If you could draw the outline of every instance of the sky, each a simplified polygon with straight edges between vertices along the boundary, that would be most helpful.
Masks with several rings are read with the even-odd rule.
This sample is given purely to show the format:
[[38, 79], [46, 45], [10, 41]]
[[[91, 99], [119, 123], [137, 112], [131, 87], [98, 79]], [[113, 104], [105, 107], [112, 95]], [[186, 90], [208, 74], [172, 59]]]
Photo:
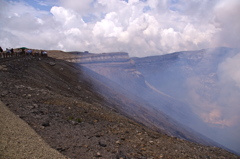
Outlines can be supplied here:
[[74, 0], [0, 0], [0, 45], [4, 48], [14, 48], [22, 46], [39, 49], [54, 49], [68, 51], [87, 51], [95, 53], [112, 52], [128, 52], [130, 56], [136, 56], [140, 57], [154, 55], [159, 55], [179, 51], [194, 50], [224, 46], [226, 47], [239, 48], [240, 38], [240, 0], [83, 0], [85, 1]]

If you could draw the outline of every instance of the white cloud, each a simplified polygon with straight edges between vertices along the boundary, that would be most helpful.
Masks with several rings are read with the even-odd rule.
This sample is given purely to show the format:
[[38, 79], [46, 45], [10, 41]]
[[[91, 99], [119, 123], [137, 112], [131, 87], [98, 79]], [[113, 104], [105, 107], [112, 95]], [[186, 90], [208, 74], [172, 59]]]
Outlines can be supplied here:
[[120, 26], [118, 26], [117, 13], [115, 12], [111, 12], [107, 14], [105, 18], [101, 22], [97, 22], [93, 29], [93, 35], [97, 37], [101, 36], [102, 37], [118, 37], [119, 35], [122, 31], [122, 27]]
[[60, 5], [66, 8], [67, 9], [71, 9], [77, 12], [82, 15], [83, 15], [91, 11], [92, 7], [92, 3], [94, 3], [94, 0], [86, 0], [82, 1], [72, 0], [60, 0]]
[[220, 64], [219, 69], [219, 74], [220, 81], [221, 81], [223, 85], [230, 83], [234, 86], [233, 87], [237, 88], [239, 91], [240, 92], [240, 60], [240, 53], [238, 53], [238, 54], [225, 60], [224, 62]]
[[[51, 8], [50, 12], [42, 11], [24, 3], [23, 2], [0, 0], [1, 4], [0, 9], [0, 16], [1, 20], [0, 34], [5, 36], [0, 39], [0, 45], [16, 47], [20, 45], [25, 45], [32, 47], [51, 49], [76, 50], [88, 50], [92, 52], [122, 51], [129, 52], [131, 56], [144, 56], [156, 54], [163, 54], [175, 51], [189, 50], [220, 46], [240, 47], [238, 45], [240, 40], [238, 35], [240, 28], [238, 17], [240, 11], [238, 0], [232, 0], [228, 1], [224, 0], [219, 1], [215, 0], [198, 0], [192, 1], [180, 0], [174, 4], [169, 0], [149, 0], [145, 1], [135, 0], [129, 0], [128, 2], [121, 0], [87, 0], [83, 1], [69, 0], [60, 0], [56, 5]], [[35, 40], [32, 40], [33, 36]]]
[[64, 25], [68, 25], [68, 23], [74, 19], [76, 19], [76, 16], [73, 11], [70, 11], [62, 7], [54, 7], [56, 6], [52, 7], [51, 12], [52, 13], [55, 20], [60, 22]]
[[219, 44], [232, 47], [239, 47], [240, 39], [240, 14], [240, 1], [238, 0], [231, 0], [225, 1], [227, 0], [221, 0], [220, 3], [217, 4], [214, 9], [215, 20], [216, 26], [220, 28], [221, 30], [222, 31], [217, 34], [218, 37], [216, 43]]

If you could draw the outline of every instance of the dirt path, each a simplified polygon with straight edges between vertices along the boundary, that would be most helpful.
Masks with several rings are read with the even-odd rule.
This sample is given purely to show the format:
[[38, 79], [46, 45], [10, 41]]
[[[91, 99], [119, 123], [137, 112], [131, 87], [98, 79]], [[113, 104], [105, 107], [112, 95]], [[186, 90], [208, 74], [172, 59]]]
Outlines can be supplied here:
[[0, 158], [3, 159], [23, 159], [33, 158], [44, 159], [48, 158], [65, 159], [65, 157], [45, 143], [42, 139], [31, 127], [18, 117], [15, 115], [0, 101], [0, 129], [1, 127], [0, 136]]

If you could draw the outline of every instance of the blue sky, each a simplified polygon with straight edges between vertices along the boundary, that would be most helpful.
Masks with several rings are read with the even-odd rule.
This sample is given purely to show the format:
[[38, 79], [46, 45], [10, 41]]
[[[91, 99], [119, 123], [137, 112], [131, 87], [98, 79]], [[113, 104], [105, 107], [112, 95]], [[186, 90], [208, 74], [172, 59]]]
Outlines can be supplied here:
[[22, 2], [33, 7], [37, 9], [46, 11], [50, 11], [50, 10], [52, 6], [57, 4], [58, 2], [57, 0], [51, 1], [34, 0], [10, 0], [8, 1]]

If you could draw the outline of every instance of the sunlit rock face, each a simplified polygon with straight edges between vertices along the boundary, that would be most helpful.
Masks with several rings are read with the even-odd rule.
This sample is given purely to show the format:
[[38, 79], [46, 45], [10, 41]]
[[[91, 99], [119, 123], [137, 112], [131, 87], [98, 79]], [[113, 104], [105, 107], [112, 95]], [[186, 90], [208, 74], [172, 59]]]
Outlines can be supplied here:
[[68, 59], [69, 62], [73, 62], [82, 64], [93, 63], [99, 63], [104, 62], [102, 63], [111, 62], [125, 62], [130, 60], [129, 57], [128, 53], [121, 52], [111, 53], [106, 53], [98, 54], [86, 53], [85, 51], [85, 54], [77, 54], [79, 55]]
[[128, 85], [131, 83], [132, 85], [136, 85], [136, 81], [139, 85], [140, 82], [144, 87], [145, 84], [144, 79], [140, 72], [137, 71], [135, 65], [134, 61], [130, 59], [128, 53], [121, 52], [118, 52], [114, 53], [104, 53], [100, 54], [84, 53], [80, 54], [77, 56], [67, 59], [67, 61], [81, 64], [81, 65], [86, 67], [106, 77], [119, 84], [123, 86], [123, 87]]

